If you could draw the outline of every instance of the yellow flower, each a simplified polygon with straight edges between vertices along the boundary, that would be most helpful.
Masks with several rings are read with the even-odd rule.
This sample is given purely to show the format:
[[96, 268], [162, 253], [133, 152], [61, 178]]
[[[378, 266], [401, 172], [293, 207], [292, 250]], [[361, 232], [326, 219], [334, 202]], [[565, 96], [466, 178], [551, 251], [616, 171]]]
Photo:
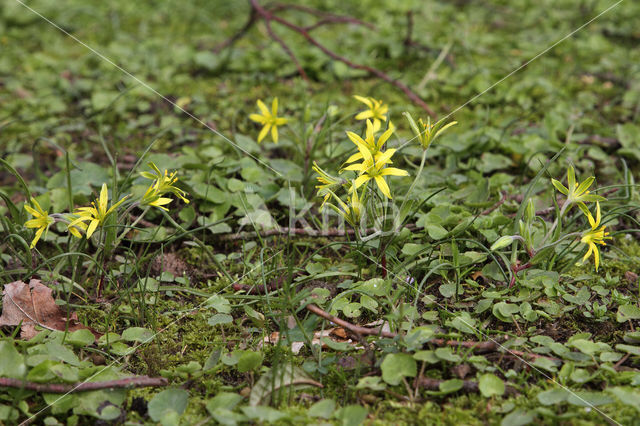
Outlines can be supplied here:
[[[375, 139], [375, 127], [371, 121], [367, 119], [366, 124], [366, 130], [365, 139], [362, 139], [360, 136], [353, 132], [346, 132], [347, 135], [352, 142], [358, 146], [359, 144], [366, 146], [369, 151], [376, 160], [382, 153], [381, 151], [383, 146], [395, 130], [395, 128], [392, 123], [389, 123], [388, 129], [379, 137], [377, 143]], [[359, 152], [354, 154], [347, 159], [345, 163], [351, 163], [363, 158], [362, 154]]]
[[386, 121], [387, 118], [386, 115], [388, 111], [388, 106], [384, 104], [382, 100], [375, 100], [374, 98], [355, 95], [354, 98], [359, 101], [365, 104], [368, 108], [367, 110], [363, 111], [356, 115], [355, 119], [357, 120], [372, 119], [373, 121], [374, 131], [379, 131], [382, 121]]
[[565, 187], [562, 183], [555, 179], [551, 179], [552, 183], [556, 189], [567, 197], [566, 203], [571, 204], [576, 203], [582, 212], [589, 218], [590, 213], [584, 202], [599, 201], [607, 200], [604, 197], [590, 193], [588, 189], [596, 178], [592, 176], [579, 183], [576, 182], [574, 167], [569, 166], [567, 173], [567, 179], [568, 187]]
[[356, 189], [369, 180], [374, 179], [379, 189], [387, 198], [391, 199], [390, 190], [383, 176], [408, 176], [408, 172], [401, 169], [390, 167], [386, 167], [386, 164], [390, 164], [392, 155], [395, 153], [396, 149], [389, 149], [382, 153], [375, 159], [369, 151], [368, 147], [358, 142], [356, 144], [364, 160], [362, 163], [349, 166], [343, 169], [361, 172], [355, 180], [352, 189]]
[[286, 124], [288, 120], [285, 118], [277, 117], [278, 101], [277, 97], [273, 99], [271, 112], [270, 112], [262, 100], [258, 100], [257, 104], [262, 114], [252, 114], [248, 117], [253, 121], [262, 124], [263, 127], [259, 134], [258, 139], [259, 144], [264, 139], [271, 129], [271, 135], [274, 143], [278, 143], [278, 131], [277, 127]]
[[596, 219], [594, 219], [590, 212], [586, 215], [591, 226], [591, 230], [584, 232], [580, 241], [590, 246], [582, 261], [583, 264], [593, 252], [594, 257], [594, 262], [596, 271], [598, 270], [600, 259], [600, 254], [596, 244], [606, 245], [605, 239], [612, 239], [608, 236], [610, 232], [605, 232], [605, 227], [604, 225], [598, 229], [601, 219], [601, 212], [599, 202], [596, 203]]
[[119, 201], [108, 208], [108, 192], [107, 185], [103, 183], [99, 197], [96, 201], [91, 203], [93, 207], [83, 207], [79, 208], [73, 213], [76, 218], [69, 224], [70, 232], [72, 227], [80, 225], [81, 228], [85, 221], [90, 221], [86, 231], [87, 238], [90, 238], [97, 228], [98, 226], [103, 225], [108, 216], [123, 202], [130, 196], [128, 194]]
[[141, 205], [155, 206], [164, 210], [167, 211], [169, 210], [163, 205], [169, 204], [172, 200], [171, 198], [161, 197], [156, 188], [155, 182], [147, 189], [145, 193], [140, 202]]
[[314, 160], [312, 168], [319, 176], [316, 178], [320, 184], [316, 186], [318, 196], [324, 197], [321, 207], [321, 209], [330, 197], [332, 189], [335, 187], [346, 183], [346, 180], [332, 176], [319, 167], [317, 163]]
[[33, 219], [26, 221], [24, 225], [28, 228], [37, 228], [34, 238], [31, 243], [30, 248], [34, 248], [36, 244], [45, 230], [47, 230], [50, 225], [56, 221], [48, 215], [41, 207], [35, 198], [31, 197], [30, 201], [33, 207], [29, 206], [25, 204], [24, 207], [33, 217]]
[[406, 111], [404, 114], [408, 121], [412, 130], [416, 136], [424, 150], [428, 149], [431, 143], [438, 137], [448, 128], [457, 124], [456, 121], [444, 124], [444, 118], [438, 121], [434, 124], [431, 124], [431, 120], [429, 117], [426, 124], [420, 119], [418, 120], [418, 124], [416, 124], [411, 115]]
[[186, 192], [183, 190], [175, 186], [178, 179], [176, 176], [177, 172], [173, 171], [170, 175], [166, 169], [165, 169], [163, 174], [153, 162], [147, 163], [154, 173], [146, 172], [139, 173], [144, 177], [155, 181], [152, 184], [147, 190], [140, 202], [141, 205], [148, 205], [157, 207], [169, 211], [163, 206], [173, 201], [169, 198], [163, 197], [161, 196], [167, 193], [172, 193], [188, 204], [190, 202], [186, 197]]

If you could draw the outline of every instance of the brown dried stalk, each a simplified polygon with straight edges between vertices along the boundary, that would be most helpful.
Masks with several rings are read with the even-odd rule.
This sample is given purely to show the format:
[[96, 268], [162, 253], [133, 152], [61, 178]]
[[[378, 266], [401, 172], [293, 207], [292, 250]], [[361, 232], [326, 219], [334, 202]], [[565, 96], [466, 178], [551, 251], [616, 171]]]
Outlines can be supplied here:
[[[332, 315], [313, 304], [308, 304], [306, 309], [315, 314], [358, 335], [374, 335], [389, 338], [394, 338], [398, 336], [398, 333], [382, 330], [382, 327], [372, 328], [358, 326], [349, 322]], [[502, 346], [496, 341], [487, 341], [483, 342], [473, 341], [463, 341], [435, 338], [428, 341], [428, 343], [441, 347], [446, 346], [459, 347], [469, 349], [480, 352], [497, 352]], [[542, 358], [546, 358], [553, 361], [560, 361], [559, 359], [536, 354], [527, 352], [508, 350], [509, 353], [517, 357], [533, 359]]]
[[168, 380], [164, 378], [156, 378], [145, 376], [132, 377], [108, 381], [90, 382], [86, 382], [75, 384], [37, 383], [10, 378], [0, 378], [0, 387], [5, 387], [32, 390], [37, 392], [61, 394], [83, 392], [104, 389], [124, 388], [155, 387], [164, 386], [168, 385]]

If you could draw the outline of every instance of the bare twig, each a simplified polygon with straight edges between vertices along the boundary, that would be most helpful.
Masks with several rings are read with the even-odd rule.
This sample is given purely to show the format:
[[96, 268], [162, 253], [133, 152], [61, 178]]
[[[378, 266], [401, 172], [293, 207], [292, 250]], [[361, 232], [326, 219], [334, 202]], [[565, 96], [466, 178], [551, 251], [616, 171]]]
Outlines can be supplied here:
[[103, 389], [126, 388], [153, 387], [165, 386], [168, 385], [168, 380], [164, 378], [156, 378], [145, 376], [132, 377], [108, 381], [92, 382], [86, 382], [75, 384], [37, 383], [10, 378], [0, 378], [0, 387], [5, 387], [32, 390], [37, 392], [61, 394], [83, 392]]
[[[251, 10], [248, 21], [240, 31], [214, 49], [215, 53], [232, 45], [245, 34], [254, 25], [259, 17], [264, 20], [270, 37], [280, 44], [287, 54], [294, 62], [300, 74], [306, 81], [309, 79], [291, 49], [282, 39], [277, 36], [271, 27], [271, 21], [276, 22], [301, 35], [305, 40], [319, 49], [326, 55], [333, 59], [341, 62], [353, 69], [362, 70], [393, 85], [403, 92], [413, 102], [422, 108], [431, 116], [435, 118], [435, 114], [431, 108], [414, 92], [408, 86], [376, 68], [369, 66], [352, 62], [345, 57], [334, 52], [319, 42], [310, 35], [310, 31], [321, 25], [332, 23], [346, 22], [366, 25], [365, 23], [355, 19], [323, 12], [303, 6], [288, 4], [278, 4], [270, 6], [263, 6], [256, 0], [250, 0]], [[314, 25], [303, 27], [295, 24], [277, 15], [276, 12], [286, 9], [294, 9], [306, 13], [324, 16], [321, 20]]]
[[499, 207], [505, 202], [507, 198], [507, 194], [506, 191], [502, 191], [502, 195], [500, 200], [495, 204], [482, 212], [481, 215], [488, 215]]
[[310, 81], [306, 73], [299, 62], [297, 58], [293, 52], [289, 47], [273, 30], [271, 26], [271, 19], [265, 19], [265, 23], [268, 34], [279, 44], [291, 59], [294, 63], [298, 71], [298, 72], [305, 81]]
[[[430, 390], [439, 391], [441, 382], [442, 383], [446, 381], [424, 377], [420, 377], [417, 383], [419, 387], [421, 387]], [[463, 385], [461, 391], [469, 393], [475, 392], [479, 392], [479, 386], [477, 382], [467, 380], [463, 380]], [[505, 394], [509, 396], [515, 395], [518, 393], [515, 388], [509, 386], [505, 386]]]
[[[315, 314], [358, 335], [374, 335], [387, 338], [394, 338], [398, 336], [398, 333], [383, 330], [382, 327], [372, 328], [358, 326], [328, 313], [317, 306], [318, 305], [310, 304], [305, 308]], [[496, 340], [483, 342], [473, 341], [467, 341], [449, 340], [438, 338], [432, 338], [427, 343], [437, 346], [442, 347], [448, 346], [469, 349], [479, 352], [495, 352], [501, 349], [501, 345]], [[559, 359], [522, 351], [510, 350], [509, 348], [508, 353], [517, 357], [533, 359], [544, 358], [554, 361], [560, 361]]]
[[243, 37], [256, 22], [257, 16], [255, 9], [251, 8], [250, 14], [248, 19], [244, 26], [235, 34], [221, 43], [212, 50], [217, 54], [226, 48], [233, 46], [239, 39]]
[[265, 291], [265, 285], [259, 284], [261, 285], [253, 285], [253, 286], [245, 284], [237, 283], [233, 284], [232, 287], [234, 291], [244, 291], [248, 294], [254, 295], [257, 294], [265, 294], [265, 293], [277, 290], [280, 286], [280, 283], [276, 281], [271, 283], [267, 285]]
[[310, 30], [326, 24], [341, 23], [348, 23], [358, 25], [365, 26], [374, 31], [377, 28], [372, 24], [349, 16], [339, 15], [323, 11], [306, 6], [295, 4], [274, 3], [267, 7], [272, 12], [290, 9], [309, 14], [320, 17], [322, 17], [320, 21], [308, 27], [306, 27], [308, 31]]
[[[321, 230], [317, 230], [309, 228], [297, 228], [281, 227], [263, 231], [259, 233], [253, 231], [241, 232], [229, 234], [223, 234], [218, 239], [222, 241], [231, 241], [249, 239], [258, 237], [263, 238], [278, 236], [295, 236], [318, 237], [337, 237], [349, 235], [355, 235], [355, 231], [351, 228], [346, 229], [332, 228]], [[360, 231], [361, 235], [368, 235], [380, 231], [373, 228], [368, 228]], [[414, 230], [418, 227], [415, 224], [411, 223], [404, 226], [410, 230]]]
[[315, 314], [348, 330], [359, 335], [376, 335], [388, 338], [395, 338], [398, 334], [393, 332], [385, 331], [381, 327], [377, 328], [371, 328], [359, 326], [356, 325], [332, 315], [313, 304], [307, 304], [306, 309]]

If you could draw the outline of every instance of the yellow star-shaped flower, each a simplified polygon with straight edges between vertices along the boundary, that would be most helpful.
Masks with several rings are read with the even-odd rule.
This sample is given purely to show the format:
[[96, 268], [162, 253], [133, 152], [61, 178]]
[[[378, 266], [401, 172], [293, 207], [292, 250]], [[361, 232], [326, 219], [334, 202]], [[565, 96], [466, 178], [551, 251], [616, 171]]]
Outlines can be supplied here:
[[344, 168], [343, 170], [350, 170], [359, 172], [359, 176], [355, 180], [352, 187], [353, 191], [358, 188], [367, 181], [373, 179], [382, 193], [388, 198], [392, 198], [389, 187], [383, 176], [408, 176], [408, 172], [401, 169], [390, 167], [386, 167], [386, 165], [392, 163], [391, 158], [396, 151], [395, 149], [389, 149], [379, 155], [378, 158], [374, 158], [367, 146], [358, 142], [356, 144], [364, 161], [359, 164], [354, 164]]
[[145, 193], [140, 202], [141, 205], [145, 205], [154, 206], [168, 211], [168, 209], [164, 206], [172, 201], [172, 198], [163, 197], [161, 196], [167, 193], [172, 193], [188, 204], [190, 202], [186, 197], [187, 193], [183, 190], [175, 186], [178, 179], [176, 176], [178, 172], [174, 171], [170, 175], [166, 169], [165, 169], [163, 174], [160, 170], [153, 162], [147, 163], [154, 173], [146, 172], [140, 172], [141, 176], [154, 181]]
[[354, 95], [355, 99], [365, 104], [369, 108], [363, 111], [356, 115], [355, 119], [358, 120], [372, 119], [375, 133], [379, 130], [381, 126], [381, 122], [385, 122], [387, 118], [386, 115], [388, 111], [388, 106], [384, 104], [382, 100], [377, 100], [373, 98], [369, 97], [365, 97]]
[[31, 243], [30, 248], [34, 248], [41, 236], [55, 220], [45, 212], [35, 198], [31, 197], [30, 201], [33, 207], [25, 204], [24, 207], [33, 217], [33, 219], [26, 221], [24, 225], [28, 228], [37, 228], [35, 235]]
[[594, 262], [596, 271], [598, 270], [600, 259], [600, 254], [596, 244], [606, 245], [605, 239], [612, 239], [609, 236], [609, 232], [605, 232], [605, 225], [599, 228], [601, 219], [601, 211], [598, 201], [596, 204], [596, 218], [594, 219], [590, 212], [586, 215], [591, 226], [591, 230], [585, 231], [582, 236], [581, 242], [587, 244], [589, 248], [582, 260], [583, 264], [590, 256], [593, 252], [594, 258]]
[[80, 224], [84, 224], [85, 221], [90, 221], [86, 231], [87, 240], [94, 233], [98, 226], [103, 225], [109, 215], [122, 203], [130, 196], [128, 194], [119, 201], [108, 208], [108, 192], [107, 185], [103, 182], [99, 197], [96, 201], [91, 203], [92, 207], [82, 207], [77, 209], [73, 214], [76, 218], [68, 225], [69, 229]]
[[278, 143], [278, 127], [287, 123], [288, 119], [277, 116], [278, 104], [278, 99], [277, 97], [273, 99], [271, 111], [270, 111], [261, 99], [257, 101], [257, 105], [262, 113], [262, 115], [258, 114], [252, 114], [248, 117], [253, 121], [262, 124], [263, 127], [258, 136], [258, 144], [262, 141], [271, 129], [271, 135], [274, 143]]
[[[348, 131], [346, 133], [350, 140], [357, 146], [360, 144], [366, 146], [369, 151], [376, 160], [382, 153], [382, 149], [384, 145], [393, 133], [395, 128], [391, 122], [388, 128], [379, 138], [376, 142], [375, 137], [375, 127], [372, 122], [373, 121], [367, 119], [366, 124], [366, 130], [365, 139], [362, 139], [360, 136], [353, 132]], [[354, 154], [347, 159], [345, 163], [351, 163], [363, 158], [362, 154], [359, 152]]]

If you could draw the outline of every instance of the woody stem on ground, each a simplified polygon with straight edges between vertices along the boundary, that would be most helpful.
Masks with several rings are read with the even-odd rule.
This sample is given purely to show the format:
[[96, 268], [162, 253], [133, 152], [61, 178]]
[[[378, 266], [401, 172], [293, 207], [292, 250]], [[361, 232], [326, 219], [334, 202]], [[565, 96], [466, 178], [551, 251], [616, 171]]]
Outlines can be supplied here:
[[155, 387], [168, 385], [168, 380], [164, 378], [156, 378], [145, 376], [138, 376], [121, 379], [107, 381], [91, 382], [85, 382], [77, 384], [37, 383], [11, 378], [0, 378], [0, 387], [3, 387], [29, 390], [44, 393], [64, 394], [90, 391], [104, 389], [108, 389], [123, 388], [127, 389], [143, 387]]
[[[504, 348], [499, 342], [493, 339], [490, 341], [471, 341], [449, 340], [441, 338], [432, 338], [427, 343], [440, 347], [448, 346], [469, 349], [480, 352], [495, 352], [500, 349], [504, 349], [511, 355], [520, 358], [527, 358], [532, 359], [543, 358], [555, 362], [560, 360], [556, 358], [528, 352]], [[306, 309], [330, 322], [347, 330], [357, 335], [365, 336], [370, 335], [388, 338], [394, 338], [402, 335], [398, 333], [383, 330], [383, 327], [371, 328], [356, 325], [330, 314], [314, 304], [307, 304]]]

